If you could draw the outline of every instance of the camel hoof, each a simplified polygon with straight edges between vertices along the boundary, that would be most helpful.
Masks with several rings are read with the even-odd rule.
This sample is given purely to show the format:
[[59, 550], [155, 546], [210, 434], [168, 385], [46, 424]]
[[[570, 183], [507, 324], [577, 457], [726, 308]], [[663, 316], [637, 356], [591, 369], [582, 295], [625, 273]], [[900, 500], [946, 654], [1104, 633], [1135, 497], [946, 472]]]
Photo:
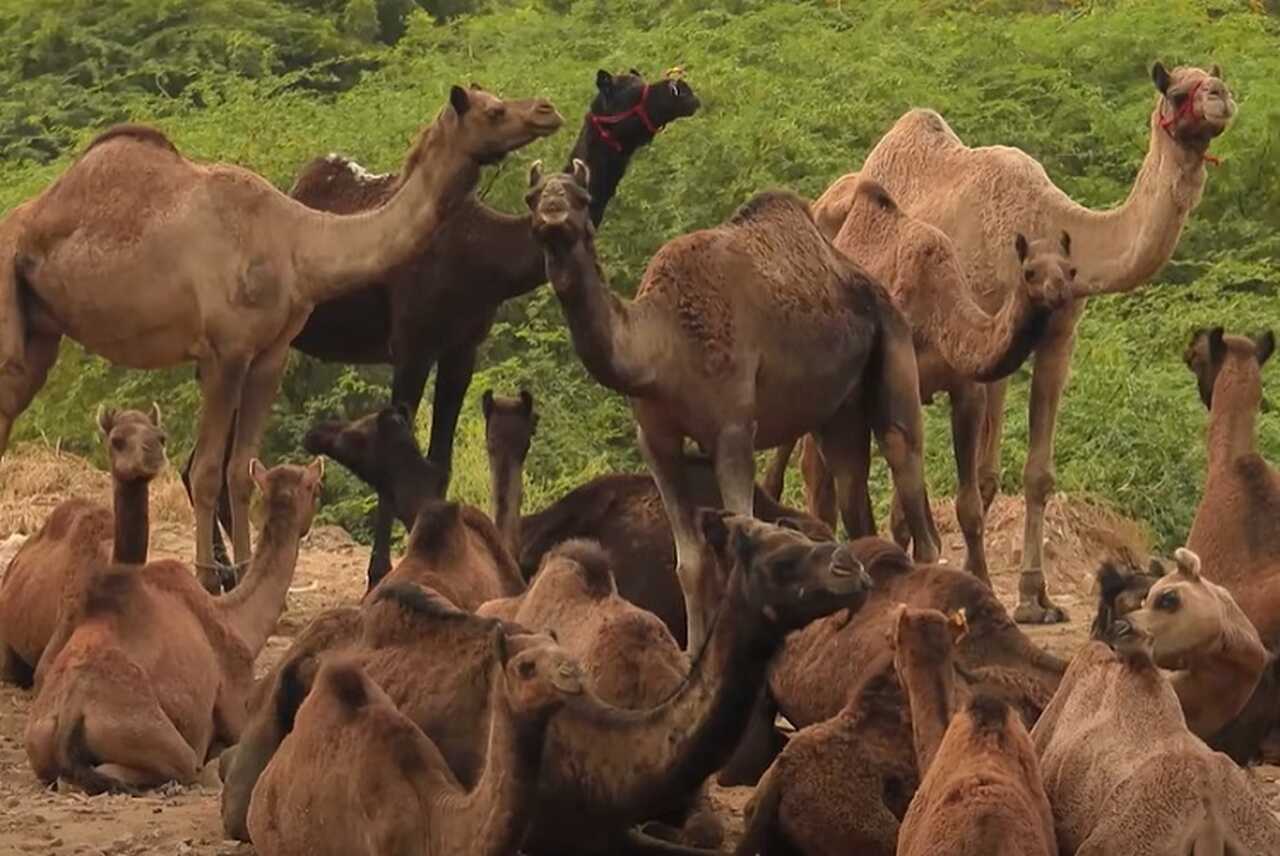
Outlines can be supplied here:
[[1016, 624], [1036, 624], [1045, 625], [1069, 622], [1069, 617], [1065, 610], [1055, 605], [1044, 607], [1037, 603], [1021, 603], [1015, 608], [1013, 616]]
[[708, 809], [697, 811], [690, 816], [683, 829], [682, 843], [690, 847], [707, 850], [715, 851], [719, 850], [724, 840], [725, 831], [723, 821], [716, 813]]

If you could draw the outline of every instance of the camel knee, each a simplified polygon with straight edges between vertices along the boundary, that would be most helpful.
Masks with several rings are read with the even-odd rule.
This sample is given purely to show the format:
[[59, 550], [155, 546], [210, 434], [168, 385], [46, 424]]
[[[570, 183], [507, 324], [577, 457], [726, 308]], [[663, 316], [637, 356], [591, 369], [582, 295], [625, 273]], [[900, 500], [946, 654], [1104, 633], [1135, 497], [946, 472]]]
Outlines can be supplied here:
[[1051, 467], [1034, 467], [1029, 465], [1024, 473], [1024, 491], [1026, 499], [1029, 503], [1044, 505], [1053, 494], [1056, 487], [1055, 473]]
[[984, 528], [985, 508], [985, 501], [975, 485], [958, 491], [956, 499], [956, 511], [957, 521], [961, 530], [967, 538], [980, 537]]
[[220, 461], [216, 458], [202, 459], [198, 453], [189, 470], [190, 490], [193, 505], [213, 510], [223, 487], [223, 475]]
[[228, 464], [227, 481], [228, 494], [234, 508], [247, 506], [253, 497], [254, 483], [249, 470], [249, 458], [240, 456], [233, 456]]

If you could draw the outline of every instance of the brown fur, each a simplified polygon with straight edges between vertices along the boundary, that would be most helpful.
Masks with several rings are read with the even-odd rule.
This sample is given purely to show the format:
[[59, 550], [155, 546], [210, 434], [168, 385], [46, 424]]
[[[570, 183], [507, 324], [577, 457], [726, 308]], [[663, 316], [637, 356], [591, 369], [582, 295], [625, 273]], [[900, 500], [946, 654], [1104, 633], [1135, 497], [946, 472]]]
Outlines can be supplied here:
[[967, 620], [963, 610], [949, 617], [934, 609], [914, 609], [900, 604], [894, 611], [892, 642], [895, 668], [909, 704], [912, 736], [917, 766], [921, 780], [927, 774], [960, 700], [955, 671], [954, 645], [967, 633]]
[[121, 123], [110, 128], [94, 137], [85, 148], [81, 156], [93, 149], [111, 140], [124, 137], [157, 146], [179, 156], [178, 150], [165, 133], [158, 129], [148, 126], [130, 123]]
[[533, 396], [526, 390], [521, 390], [518, 398], [495, 397], [490, 389], [482, 395], [482, 408], [486, 427], [485, 438], [490, 470], [491, 515], [511, 556], [520, 557], [520, 515], [523, 493], [523, 469], [538, 422]]
[[638, 424], [641, 450], [660, 489], [674, 535], [678, 573], [685, 596], [690, 648], [698, 648], [705, 636], [706, 605], [701, 601], [701, 554], [697, 541], [683, 447], [686, 436], [713, 456], [724, 505], [736, 514], [751, 515], [754, 502], [754, 449], [773, 447], [809, 431], [819, 431], [838, 479], [845, 526], [853, 535], [868, 534], [865, 465], [874, 428], [904, 502], [918, 557], [929, 562], [937, 557], [938, 541], [924, 494], [920, 403], [910, 329], [882, 286], [830, 245], [818, 229], [804, 201], [787, 192], [770, 192], [751, 199], [727, 223], [670, 240], [651, 260], [633, 301], [623, 301], [609, 290], [595, 252], [586, 166], [576, 161], [574, 173], [543, 177], [537, 165], [531, 173], [528, 201], [534, 216], [534, 232], [545, 248], [549, 276], [564, 309], [576, 351], [595, 380], [629, 397]]
[[322, 468], [282, 466], [264, 473], [255, 458], [253, 469], [265, 496], [266, 521], [250, 573], [235, 593], [216, 600], [208, 595], [181, 562], [160, 561], [141, 566], [114, 566], [92, 570], [75, 607], [65, 610], [36, 673], [37, 693], [26, 728], [26, 750], [36, 775], [45, 783], [62, 776], [85, 786], [123, 790], [156, 786], [170, 780], [189, 783], [215, 748], [237, 742], [244, 724], [246, 701], [253, 687], [252, 663], [279, 617], [296, 563], [299, 540], [309, 528], [320, 490]]

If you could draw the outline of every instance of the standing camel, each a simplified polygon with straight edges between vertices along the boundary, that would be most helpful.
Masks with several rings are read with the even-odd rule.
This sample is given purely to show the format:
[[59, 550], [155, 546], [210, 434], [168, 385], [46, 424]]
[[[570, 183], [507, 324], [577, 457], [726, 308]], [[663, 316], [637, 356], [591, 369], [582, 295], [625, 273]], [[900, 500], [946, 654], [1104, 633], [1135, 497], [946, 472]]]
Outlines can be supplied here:
[[[1008, 252], [1016, 229], [1032, 235], [1071, 234], [1072, 257], [1078, 270], [1073, 301], [1054, 313], [1036, 350], [1031, 388], [1029, 453], [1024, 471], [1025, 526], [1016, 621], [1027, 623], [1064, 621], [1067, 614], [1048, 597], [1043, 571], [1043, 518], [1046, 504], [1054, 489], [1053, 444], [1058, 407], [1067, 378], [1077, 322], [1083, 313], [1087, 295], [1130, 291], [1151, 279], [1172, 255], [1183, 227], [1205, 188], [1208, 144], [1227, 128], [1237, 108], [1218, 68], [1179, 67], [1170, 71], [1157, 62], [1151, 72], [1158, 96], [1150, 118], [1149, 150], [1126, 202], [1115, 208], [1097, 211], [1080, 206], [1053, 184], [1043, 167], [1026, 152], [1007, 146], [972, 148], [964, 144], [941, 117], [933, 110], [913, 109], [898, 120], [867, 157], [858, 176], [878, 181], [907, 213], [937, 227], [954, 242], [968, 282], [991, 284], [980, 300], [988, 313], [997, 311], [1011, 292], [1022, 287], [1023, 266]], [[1007, 379], [987, 386], [985, 430], [980, 469], [983, 500], [989, 504], [998, 486], [999, 457]], [[856, 182], [848, 175], [840, 180], [852, 192]]]
[[[531, 237], [528, 215], [514, 216], [491, 208], [468, 195], [432, 238], [430, 252], [422, 248], [405, 264], [398, 259], [372, 272], [357, 291], [318, 304], [293, 342], [294, 349], [328, 362], [393, 365], [391, 404], [406, 404], [412, 418], [417, 413], [432, 366], [437, 366], [427, 458], [434, 466], [432, 491], [443, 498], [449, 479], [457, 421], [474, 371], [479, 346], [487, 337], [501, 303], [531, 291], [547, 281], [541, 248]], [[617, 75], [601, 70], [596, 73], [596, 91], [569, 159], [581, 158], [592, 168], [592, 221], [598, 226], [634, 155], [670, 122], [695, 114], [700, 103], [688, 84], [674, 75], [650, 84], [636, 71]], [[304, 166], [289, 194], [311, 208], [343, 214], [356, 213], [381, 205], [397, 191], [400, 175], [374, 175], [347, 158], [329, 154]], [[379, 496], [368, 575], [370, 589], [391, 569], [391, 536], [395, 507]]]
[[246, 563], [250, 552], [248, 508], [252, 487], [248, 464], [257, 453], [292, 340], [317, 302], [345, 293], [388, 264], [412, 254], [476, 183], [480, 166], [557, 129], [563, 120], [547, 100], [505, 102], [482, 90], [454, 87], [444, 108], [411, 148], [405, 176], [393, 198], [372, 213], [345, 217], [313, 211], [283, 195], [257, 174], [233, 165], [196, 163], [184, 157], [159, 130], [135, 125], [116, 126], [97, 137], [65, 173], [41, 195], [14, 210], [0, 226], [0, 316], [22, 328], [16, 335], [0, 334], [0, 454], [5, 449], [12, 424], [43, 385], [64, 334], [117, 365], [149, 369], [196, 361], [201, 386], [202, 406], [192, 476], [196, 524], [196, 564], [207, 589], [217, 585], [212, 546], [214, 506], [220, 493], [223, 452], [230, 446], [228, 482], [236, 563]]
[[565, 313], [576, 352], [596, 381], [628, 397], [637, 421], [639, 445], [662, 497], [676, 545], [677, 573], [685, 596], [689, 650], [698, 651], [705, 637], [701, 545], [697, 536], [683, 444], [687, 436], [712, 455], [722, 499], [730, 512], [751, 517], [755, 490], [753, 452], [817, 430], [824, 457], [833, 465], [846, 528], [857, 535], [869, 527], [866, 498], [870, 432], [874, 428], [902, 498], [918, 557], [931, 562], [939, 555], [935, 532], [924, 494], [922, 418], [911, 329], [882, 287], [831, 245], [818, 229], [804, 200], [787, 192], [764, 193], [750, 200], [725, 224], [669, 241], [650, 262], [634, 300], [625, 303], [610, 291], [595, 253], [588, 166], [576, 159], [573, 173], [542, 176], [540, 163], [531, 169], [529, 199], [535, 234], [545, 249], [548, 274]]

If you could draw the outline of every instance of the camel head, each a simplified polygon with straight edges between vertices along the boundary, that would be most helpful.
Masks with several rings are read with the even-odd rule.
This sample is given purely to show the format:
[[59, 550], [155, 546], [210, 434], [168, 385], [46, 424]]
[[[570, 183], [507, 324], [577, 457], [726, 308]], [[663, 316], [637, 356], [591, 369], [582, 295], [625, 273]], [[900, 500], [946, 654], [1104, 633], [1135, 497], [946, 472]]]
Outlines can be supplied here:
[[847, 546], [828, 541], [815, 541], [796, 529], [726, 512], [704, 509], [698, 514], [702, 536], [713, 562], [705, 571], [725, 578], [727, 592], [741, 591], [752, 608], [751, 613], [762, 617], [768, 626], [784, 633], [803, 627], [815, 620], [843, 609], [855, 613], [866, 601], [872, 582], [862, 564]]
[[1154, 118], [1161, 128], [1174, 140], [1185, 147], [1203, 154], [1212, 140], [1227, 129], [1236, 111], [1236, 105], [1229, 89], [1222, 79], [1222, 72], [1216, 64], [1207, 71], [1194, 67], [1177, 67], [1170, 71], [1157, 61], [1152, 68], [1152, 78], [1159, 95]]
[[114, 479], [118, 481], [151, 481], [168, 465], [165, 447], [167, 439], [163, 429], [159, 405], [153, 404], [152, 412], [146, 413], [134, 410], [117, 410], [99, 406], [96, 419], [106, 444], [110, 468]]
[[1228, 365], [1230, 374], [1257, 389], [1259, 398], [1261, 394], [1261, 369], [1275, 350], [1275, 334], [1268, 329], [1252, 337], [1226, 335], [1223, 327], [1219, 326], [1211, 329], [1200, 328], [1194, 331], [1184, 354], [1184, 362], [1196, 377], [1201, 400], [1207, 408], [1212, 408], [1213, 390], [1224, 367]]
[[[351, 422], [332, 420], [317, 423], [305, 434], [303, 446], [310, 454], [326, 456], [334, 460], [380, 492], [391, 491], [397, 469], [406, 461], [435, 470], [435, 465], [423, 459], [414, 431], [412, 414], [405, 404], [395, 404]], [[440, 485], [444, 484], [443, 474], [436, 473]]]
[[1151, 588], [1166, 572], [1157, 560], [1152, 559], [1148, 571], [1122, 570], [1115, 562], [1105, 561], [1095, 574], [1099, 592], [1099, 603], [1091, 631], [1092, 638], [1099, 639], [1103, 638], [1115, 620], [1125, 616], [1142, 607]]
[[577, 660], [556, 642], [553, 636], [544, 634], [518, 634], [518, 638], [500, 634], [495, 637], [497, 641], [499, 659], [503, 666], [509, 703], [515, 715], [538, 718], [550, 716], [570, 699], [582, 695], [585, 686], [581, 668]]
[[1127, 618], [1121, 618], [1112, 623], [1100, 640], [1105, 643], [1124, 659], [1148, 663], [1152, 663], [1154, 659], [1153, 649], [1154, 639], [1150, 633]]
[[543, 174], [540, 160], [531, 166], [526, 201], [532, 213], [532, 225], [534, 236], [545, 246], [561, 249], [567, 249], [590, 237], [594, 230], [590, 214], [591, 197], [589, 191], [590, 170], [584, 162], [575, 158], [572, 173]]
[[1071, 242], [1070, 234], [1064, 230], [1056, 239], [1039, 238], [1030, 241], [1021, 233], [1016, 234], [1014, 247], [1021, 265], [1028, 298], [1034, 303], [1052, 308], [1062, 306], [1072, 301], [1077, 270], [1070, 256]]
[[1134, 611], [1125, 617], [1130, 623], [1152, 637], [1154, 656], [1157, 664], [1165, 668], [1178, 668], [1184, 657], [1209, 648], [1223, 635], [1225, 619], [1224, 608], [1217, 586], [1202, 577], [1200, 558], [1190, 550], [1180, 548], [1175, 553], [1176, 569], [1152, 585], [1140, 609]]
[[948, 615], [934, 609], [919, 609], [900, 604], [895, 607], [892, 622], [891, 646], [894, 652], [895, 667], [902, 674], [906, 673], [904, 658], [909, 654], [919, 662], [941, 663], [952, 656], [955, 645], [969, 632], [965, 610], [961, 609]]
[[700, 101], [683, 77], [683, 70], [676, 68], [671, 70], [659, 81], [647, 82], [638, 70], [616, 75], [600, 69], [596, 77], [597, 94], [591, 104], [587, 120], [597, 136], [604, 144], [618, 153], [629, 152], [651, 141], [656, 133], [675, 120], [694, 115], [700, 106]]
[[315, 458], [305, 466], [281, 465], [268, 469], [255, 457], [249, 464], [250, 476], [263, 495], [267, 518], [271, 520], [276, 515], [291, 515], [299, 532], [304, 535], [308, 532], [318, 505], [322, 487], [324, 463], [322, 458]]
[[486, 426], [486, 445], [490, 456], [510, 455], [522, 463], [526, 458], [538, 423], [538, 415], [534, 410], [533, 396], [526, 390], [521, 390], [516, 398], [494, 396], [491, 388], [483, 393], [481, 403]]
[[451, 88], [445, 114], [446, 120], [452, 119], [453, 143], [480, 165], [497, 164], [509, 153], [557, 131], [563, 123], [563, 119], [551, 102], [543, 99], [503, 100], [472, 83], [468, 88], [455, 85]]

